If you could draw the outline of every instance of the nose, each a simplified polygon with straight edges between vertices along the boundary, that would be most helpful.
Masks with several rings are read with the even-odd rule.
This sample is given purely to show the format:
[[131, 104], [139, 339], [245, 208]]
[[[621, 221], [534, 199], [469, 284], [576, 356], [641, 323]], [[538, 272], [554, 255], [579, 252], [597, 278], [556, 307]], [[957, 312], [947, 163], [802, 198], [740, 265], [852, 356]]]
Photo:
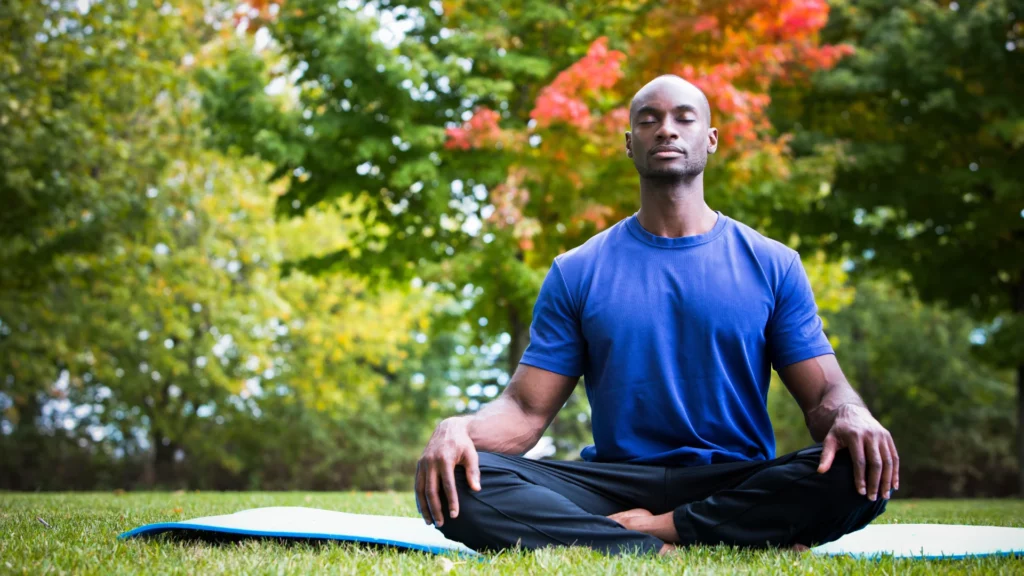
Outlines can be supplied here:
[[679, 130], [677, 125], [673, 118], [669, 115], [661, 124], [655, 135], [659, 141], [671, 141], [679, 138]]

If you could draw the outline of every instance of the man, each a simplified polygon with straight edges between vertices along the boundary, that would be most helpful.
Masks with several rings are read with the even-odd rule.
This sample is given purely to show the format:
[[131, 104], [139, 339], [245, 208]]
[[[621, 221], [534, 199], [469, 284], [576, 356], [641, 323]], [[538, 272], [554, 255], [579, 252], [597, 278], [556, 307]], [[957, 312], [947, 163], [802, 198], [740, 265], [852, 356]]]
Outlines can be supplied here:
[[[899, 487], [899, 459], [890, 434], [874, 419], [844, 377], [824, 333], [806, 274], [796, 252], [709, 208], [703, 198], [703, 170], [718, 141], [705, 94], [676, 76], [661, 76], [634, 95], [625, 145], [640, 176], [640, 211], [554, 260], [534, 308], [530, 343], [505, 392], [474, 415], [447, 419], [438, 425], [417, 466], [416, 497], [422, 516], [449, 537], [477, 549], [582, 545], [610, 553], [670, 551], [675, 545], [714, 544], [803, 548], [830, 541], [863, 526], [883, 512], [891, 490]], [[583, 462], [535, 461], [519, 457], [536, 443], [573, 390], [584, 374], [596, 444], [583, 450]], [[816, 446], [776, 459], [766, 401], [772, 365], [800, 405]]]

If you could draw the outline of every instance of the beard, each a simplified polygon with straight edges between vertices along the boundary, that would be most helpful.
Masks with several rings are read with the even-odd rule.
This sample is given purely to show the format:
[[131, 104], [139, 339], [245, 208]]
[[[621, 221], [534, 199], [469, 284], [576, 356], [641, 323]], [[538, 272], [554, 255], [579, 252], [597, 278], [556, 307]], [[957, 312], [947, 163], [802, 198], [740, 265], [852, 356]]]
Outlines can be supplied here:
[[664, 166], [652, 166], [650, 165], [640, 166], [639, 163], [634, 162], [636, 168], [641, 178], [659, 181], [676, 181], [693, 179], [704, 171], [707, 163], [707, 156], [694, 157], [686, 156], [679, 162]]

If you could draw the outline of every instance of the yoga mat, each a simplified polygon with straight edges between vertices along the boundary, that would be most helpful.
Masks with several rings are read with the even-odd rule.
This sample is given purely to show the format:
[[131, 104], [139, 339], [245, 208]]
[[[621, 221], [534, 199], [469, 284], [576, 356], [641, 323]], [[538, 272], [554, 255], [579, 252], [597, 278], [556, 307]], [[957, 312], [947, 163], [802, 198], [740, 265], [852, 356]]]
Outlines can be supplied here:
[[476, 555], [477, 553], [460, 543], [446, 539], [442, 533], [419, 518], [364, 515], [302, 507], [267, 507], [241, 511], [233, 514], [196, 518], [188, 521], [149, 524], [121, 534], [121, 539], [159, 534], [170, 531], [241, 535], [241, 536], [335, 540], [373, 543], [440, 554], [455, 552], [464, 555]]
[[885, 555], [904, 558], [960, 558], [1015, 554], [1024, 558], [1024, 528], [935, 524], [873, 524], [830, 543], [813, 548], [812, 553], [828, 555], [848, 555], [861, 558], [879, 557]]
[[[270, 507], [247, 510], [228, 515], [205, 517], [179, 522], [149, 524], [121, 534], [120, 538], [152, 535], [170, 531], [262, 537], [322, 539], [373, 543], [439, 554], [454, 553], [473, 556], [477, 553], [460, 543], [446, 539], [441, 532], [417, 518], [364, 515], [300, 507]], [[1024, 558], [1024, 528], [930, 524], [875, 524], [845, 536], [838, 540], [812, 549], [814, 554], [841, 555], [869, 558], [887, 555], [906, 558], [960, 558], [978, 556], [1018, 554]]]

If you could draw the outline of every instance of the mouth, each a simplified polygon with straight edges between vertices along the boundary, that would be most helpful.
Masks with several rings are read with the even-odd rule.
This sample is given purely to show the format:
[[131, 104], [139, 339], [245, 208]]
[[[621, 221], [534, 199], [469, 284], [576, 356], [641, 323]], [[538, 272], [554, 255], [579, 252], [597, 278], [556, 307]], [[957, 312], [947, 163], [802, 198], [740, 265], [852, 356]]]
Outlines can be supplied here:
[[661, 158], [666, 159], [678, 157], [685, 155], [685, 152], [679, 148], [672, 146], [658, 146], [650, 150], [650, 155], [656, 158]]

